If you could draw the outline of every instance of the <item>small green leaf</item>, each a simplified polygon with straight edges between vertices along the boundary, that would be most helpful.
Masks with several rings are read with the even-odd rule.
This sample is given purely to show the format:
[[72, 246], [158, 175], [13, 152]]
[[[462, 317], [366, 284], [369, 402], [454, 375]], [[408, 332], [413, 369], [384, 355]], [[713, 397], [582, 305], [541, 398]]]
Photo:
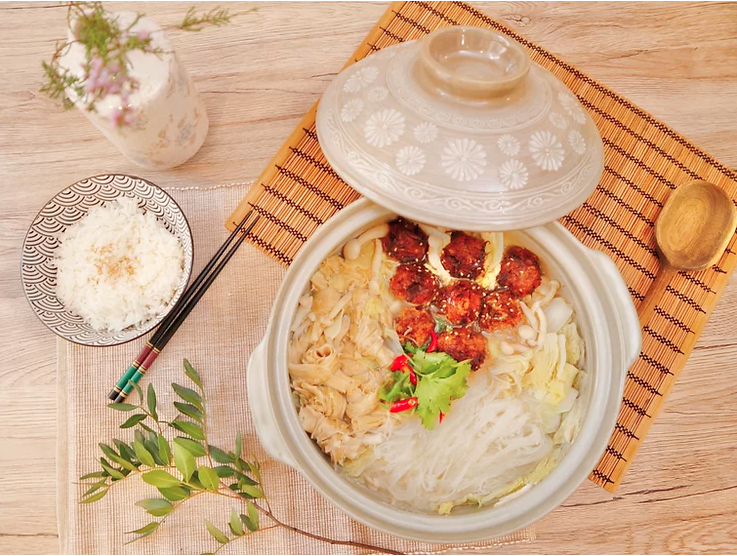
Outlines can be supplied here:
[[172, 387], [177, 395], [185, 401], [193, 405], [202, 411], [203, 410], [202, 399], [198, 393], [191, 389], [172, 382]]
[[254, 460], [253, 462], [244, 462], [258, 482], [261, 482], [260, 465], [258, 461]]
[[174, 460], [176, 467], [182, 475], [185, 482], [189, 481], [196, 468], [196, 464], [195, 459], [189, 451], [181, 445], [175, 442], [173, 449]]
[[101, 450], [104, 454], [106, 456], [111, 459], [118, 456], [117, 452], [111, 447], [108, 445], [103, 443], [99, 443], [98, 445]]
[[216, 541], [222, 544], [225, 544], [229, 542], [229, 538], [219, 529], [213, 524], [209, 520], [205, 519], [207, 529], [210, 535], [214, 537]]
[[185, 487], [179, 486], [164, 488], [158, 486], [158, 490], [164, 497], [173, 502], [183, 500], [189, 497], [190, 491]]
[[110, 466], [103, 463], [101, 464], [103, 468], [112, 478], [117, 479], [123, 479], [125, 476], [122, 472], [116, 469], [115, 469], [111, 466]]
[[233, 507], [231, 509], [231, 513], [229, 525], [231, 531], [234, 535], [239, 536], [243, 536], [245, 533], [243, 526], [238, 514]]
[[136, 440], [133, 442], [133, 446], [136, 456], [141, 463], [147, 466], [151, 467], [155, 467], [156, 463], [151, 453], [145, 448], [143, 444]]
[[238, 433], [236, 437], [235, 459], [239, 459], [241, 457], [242, 449], [242, 437], [241, 433]]
[[257, 530], [257, 528], [246, 515], [242, 514], [240, 514], [240, 516], [241, 520], [246, 527], [251, 532], [253, 532]]
[[247, 495], [253, 498], [264, 498], [264, 493], [260, 488], [250, 485], [245, 484], [241, 481], [239, 485], [240, 490]]
[[126, 412], [133, 411], [131, 410], [137, 409], [138, 406], [132, 404], [124, 403], [108, 403], [108, 407], [117, 411]]
[[147, 389], [147, 403], [149, 411], [154, 419], [154, 420], [158, 421], [158, 416], [156, 411], [156, 407], [157, 403], [155, 391], [153, 386], [150, 382]]
[[138, 383], [131, 380], [129, 380], [129, 384], [133, 386], [137, 393], [139, 398], [140, 403], [142, 404], [143, 400], [143, 394], [141, 388]]
[[208, 445], [210, 453], [213, 460], [219, 463], [223, 463], [227, 464], [229, 463], [233, 463], [235, 460], [224, 451], [221, 449], [211, 445]]
[[193, 405], [175, 401], [174, 406], [183, 414], [201, 423], [204, 421], [204, 416], [202, 412], [197, 408]]
[[193, 381], [198, 387], [202, 388], [201, 380], [197, 372], [186, 358], [183, 362], [185, 371], [185, 375]]
[[102, 486], [106, 484], [106, 480], [103, 480], [99, 482], [91, 485], [89, 489], [83, 493], [82, 498], [83, 498], [95, 492], [101, 488]]
[[140, 430], [136, 430], [135, 432], [134, 430], [134, 439], [142, 443], [143, 444], [145, 444], [146, 437], [144, 435]]
[[200, 440], [205, 440], [205, 435], [202, 428], [198, 425], [194, 423], [180, 420], [176, 420], [171, 422], [171, 426], [195, 439]]
[[142, 421], [142, 422], [139, 423], [140, 428], [141, 427], [150, 433], [155, 433], [154, 429]]
[[122, 424], [120, 426], [121, 429], [125, 429], [130, 428], [140, 423], [147, 417], [145, 414], [135, 414], [130, 417]]
[[135, 505], [143, 508], [151, 515], [155, 517], [162, 517], [167, 515], [175, 508], [168, 500], [155, 498], [150, 499], [146, 499], [136, 502]]
[[235, 476], [235, 471], [231, 467], [224, 465], [220, 466], [216, 466], [214, 469], [220, 478], [227, 478]]
[[201, 457], [206, 455], [206, 451], [204, 447], [197, 441], [182, 437], [176, 437], [173, 442], [180, 445], [184, 448], [188, 450], [194, 457]]
[[86, 504], [95, 502], [103, 498], [107, 494], [109, 489], [106, 488], [79, 501], [82, 504]]
[[157, 529], [161, 522], [152, 522], [136, 530], [127, 532], [125, 533], [130, 534], [138, 534], [139, 536], [131, 541], [127, 541], [127, 542], [123, 544], [129, 544], [149, 535], [153, 533]]
[[159, 433], [157, 441], [159, 456], [164, 465], [169, 465], [171, 461], [171, 452], [170, 448], [169, 443], [165, 437]]
[[252, 530], [258, 530], [259, 526], [259, 515], [258, 510], [254, 503], [249, 500], [247, 503], [247, 510], [250, 521], [254, 525], [255, 529]]
[[244, 484], [253, 486], [258, 485], [258, 484], [259, 483], [252, 479], [248, 476], [243, 473], [239, 472], [235, 472], [235, 476], [240, 480], [238, 481]]
[[202, 484], [206, 489], [211, 490], [217, 490], [219, 486], [219, 477], [215, 470], [209, 467], [205, 466], [199, 466], [197, 469], [199, 479]]
[[166, 471], [164, 470], [153, 470], [142, 474], [143, 481], [156, 487], [167, 488], [182, 485], [182, 481], [178, 479]]
[[98, 471], [99, 472], [95, 472], [89, 473], [80, 477], [80, 480], [85, 480], [91, 478], [96, 478], [103, 477], [106, 475], [102, 472]]
[[159, 434], [151, 430], [143, 443], [146, 448], [151, 454], [158, 465], [167, 465], [170, 463], [162, 459], [159, 453], [159, 447], [158, 438]]
[[121, 456], [122, 457], [131, 462], [136, 458], [135, 452], [125, 443], [118, 439], [114, 439], [114, 443], [118, 450]]
[[193, 488], [197, 490], [206, 490], [206, 489], [202, 484], [199, 479], [198, 474], [199, 473], [195, 472], [187, 483], [189, 487]]
[[109, 456], [111, 460], [118, 464], [125, 469], [132, 471], [137, 471], [137, 467], [132, 463], [117, 455], [110, 454]]

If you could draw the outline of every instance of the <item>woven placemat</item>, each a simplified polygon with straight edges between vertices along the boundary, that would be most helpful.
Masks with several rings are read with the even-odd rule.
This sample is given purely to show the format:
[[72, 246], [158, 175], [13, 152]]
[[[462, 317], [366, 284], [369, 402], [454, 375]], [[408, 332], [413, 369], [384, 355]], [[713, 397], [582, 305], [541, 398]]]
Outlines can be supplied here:
[[[603, 251], [616, 262], [636, 303], [641, 302], [660, 267], [655, 247], [654, 222], [670, 192], [685, 181], [701, 178], [723, 187], [734, 200], [737, 190], [737, 174], [635, 105], [536, 44], [465, 3], [394, 2], [357, 50], [349, 64], [388, 46], [418, 38], [441, 26], [472, 25], [491, 28], [514, 38], [526, 47], [533, 61], [551, 71], [573, 91], [595, 120], [605, 145], [605, 170], [597, 189], [584, 205], [559, 220], [586, 246]], [[643, 332], [642, 354], [629, 372], [616, 428], [605, 453], [590, 479], [610, 491], [615, 491], [694, 346], [736, 262], [733, 238], [716, 266], [702, 272], [681, 272], [672, 280]], [[315, 130], [315, 107], [312, 108], [265, 170], [252, 191], [226, 223], [232, 229], [241, 219], [250, 201], [264, 217], [256, 230], [254, 244], [287, 266], [308, 237], [335, 212], [359, 197], [329, 166], [319, 146]]]

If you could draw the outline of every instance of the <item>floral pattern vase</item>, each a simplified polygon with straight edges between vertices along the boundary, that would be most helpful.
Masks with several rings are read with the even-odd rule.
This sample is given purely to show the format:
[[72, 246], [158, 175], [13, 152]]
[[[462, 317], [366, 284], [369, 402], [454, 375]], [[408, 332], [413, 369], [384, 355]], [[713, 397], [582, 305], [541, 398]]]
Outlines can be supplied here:
[[[122, 101], [120, 95], [112, 94], [97, 102], [95, 111], [88, 110], [72, 90], [68, 90], [67, 95], [96, 127], [129, 159], [136, 164], [149, 169], [163, 170], [180, 165], [192, 157], [202, 146], [208, 131], [209, 124], [205, 108], [185, 68], [174, 51], [163, 30], [151, 19], [143, 17], [131, 28], [132, 33], [147, 32], [152, 40], [152, 46], [164, 52], [158, 55], [139, 51], [130, 52], [128, 56], [130, 75], [139, 81], [140, 87], [130, 96], [129, 105], [133, 113], [132, 124], [120, 127], [113, 124], [112, 114], [116, 110], [120, 110]], [[62, 57], [61, 64], [76, 75], [84, 77], [85, 50], [81, 44], [75, 42]], [[131, 12], [113, 12], [121, 27], [127, 27], [137, 15]], [[69, 42], [74, 40], [71, 29]]]

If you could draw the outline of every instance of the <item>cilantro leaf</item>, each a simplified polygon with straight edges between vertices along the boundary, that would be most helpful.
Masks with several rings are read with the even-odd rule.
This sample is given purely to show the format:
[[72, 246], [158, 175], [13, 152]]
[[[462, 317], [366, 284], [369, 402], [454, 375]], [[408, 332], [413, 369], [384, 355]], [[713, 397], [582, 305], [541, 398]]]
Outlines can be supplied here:
[[432, 430], [438, 421], [440, 412], [447, 413], [450, 408], [451, 399], [460, 399], [468, 390], [467, 377], [471, 370], [470, 362], [466, 361], [458, 363], [446, 355], [451, 360], [441, 362], [433, 373], [425, 374], [420, 381], [415, 391], [415, 395], [418, 399], [417, 414], [421, 419], [425, 428]]
[[401, 398], [413, 396], [410, 389], [411, 385], [409, 381], [409, 374], [401, 371], [392, 372], [392, 379], [383, 385], [379, 391], [378, 397], [381, 400], [391, 404]]

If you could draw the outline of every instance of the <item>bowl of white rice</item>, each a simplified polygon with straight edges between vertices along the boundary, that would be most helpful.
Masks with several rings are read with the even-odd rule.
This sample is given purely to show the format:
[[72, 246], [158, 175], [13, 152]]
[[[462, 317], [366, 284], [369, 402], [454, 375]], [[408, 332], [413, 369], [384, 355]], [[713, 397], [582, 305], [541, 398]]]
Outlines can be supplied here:
[[21, 276], [26, 297], [39, 319], [56, 334], [69, 341], [90, 346], [109, 346], [123, 343], [139, 337], [156, 327], [172, 309], [185, 290], [192, 271], [193, 245], [190, 228], [181, 208], [167, 193], [152, 183], [137, 177], [116, 174], [96, 176], [79, 181], [61, 191], [44, 206], [30, 226], [23, 245], [21, 264]]

